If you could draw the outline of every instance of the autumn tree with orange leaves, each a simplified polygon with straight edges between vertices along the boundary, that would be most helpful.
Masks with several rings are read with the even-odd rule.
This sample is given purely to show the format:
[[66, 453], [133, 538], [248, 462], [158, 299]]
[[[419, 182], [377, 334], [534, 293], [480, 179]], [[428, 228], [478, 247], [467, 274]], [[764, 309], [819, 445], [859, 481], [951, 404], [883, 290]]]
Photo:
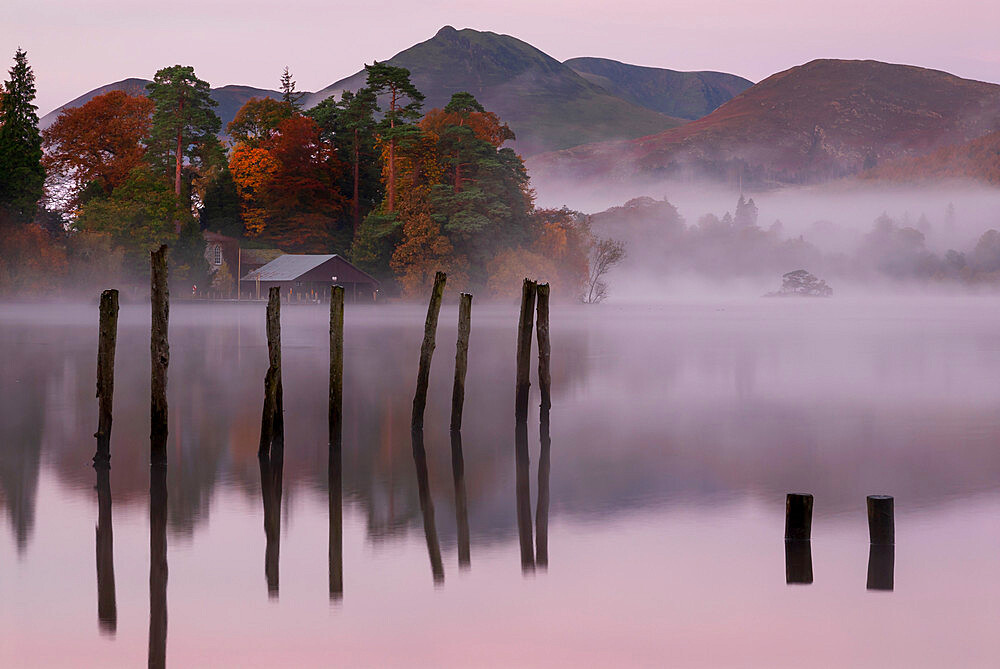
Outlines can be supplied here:
[[150, 130], [154, 104], [148, 98], [116, 90], [95, 97], [82, 106], [62, 111], [54, 123], [43, 132], [44, 163], [51, 183], [57, 183], [68, 190], [70, 206], [78, 207], [85, 191], [107, 196], [127, 179], [131, 171], [143, 163], [145, 152], [143, 140]]

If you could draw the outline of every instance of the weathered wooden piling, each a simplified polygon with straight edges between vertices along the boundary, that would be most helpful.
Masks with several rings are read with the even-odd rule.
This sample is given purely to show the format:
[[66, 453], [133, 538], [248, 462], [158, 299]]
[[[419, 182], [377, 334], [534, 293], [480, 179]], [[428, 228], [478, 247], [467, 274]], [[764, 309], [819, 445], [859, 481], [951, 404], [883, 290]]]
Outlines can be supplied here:
[[460, 296], [454, 383], [453, 387], [451, 421], [450, 429], [454, 431], [461, 430], [462, 423], [465, 389], [465, 382], [467, 371], [469, 338], [471, 329], [471, 310], [473, 295], [463, 292]]
[[95, 462], [96, 478], [96, 487], [98, 499], [98, 520], [95, 538], [98, 599], [98, 618], [101, 631], [112, 635], [116, 633], [117, 619], [116, 594], [113, 549], [112, 503], [109, 473], [110, 468], [108, 462]]
[[458, 560], [460, 569], [468, 569], [471, 565], [470, 533], [467, 504], [467, 497], [464, 474], [464, 458], [461, 432], [457, 430], [451, 430], [451, 446], [453, 481], [454, 485], [457, 535], [458, 545]]
[[525, 278], [523, 284], [518, 330], [516, 360], [517, 364], [516, 371], [515, 417], [519, 421], [527, 421], [528, 399], [530, 384], [530, 365], [531, 343], [537, 287], [537, 283]]
[[328, 416], [330, 445], [340, 443], [342, 433], [343, 401], [343, 353], [344, 303], [344, 286], [331, 286], [330, 299], [330, 371], [329, 394], [329, 409]]
[[419, 429], [411, 430], [412, 449], [418, 485], [418, 493], [423, 521], [425, 537], [430, 561], [433, 579], [436, 585], [443, 584], [445, 576], [438, 535], [436, 529], [434, 508], [430, 490], [426, 453], [423, 440], [423, 431]]
[[429, 377], [429, 373], [432, 356], [435, 346], [435, 337], [438, 320], [446, 279], [446, 274], [442, 272], [436, 272], [425, 323], [424, 337], [421, 348], [416, 390], [414, 397], [411, 424], [412, 430], [422, 430]]
[[871, 544], [869, 557], [866, 588], [870, 590], [890, 591], [894, 590], [894, 544]]
[[548, 283], [537, 284], [537, 304], [536, 327], [538, 350], [538, 374], [541, 402], [541, 410], [546, 413], [551, 406], [550, 390], [551, 386], [550, 361], [551, 348], [549, 334], [549, 300], [550, 288]]
[[785, 541], [809, 541], [811, 537], [811, 525], [813, 506], [813, 495], [802, 493], [788, 493], [786, 499]]
[[813, 580], [813, 571], [811, 553], [811, 542], [800, 540], [786, 540], [785, 546], [786, 584], [811, 584]]
[[155, 463], [166, 463], [166, 438], [168, 433], [167, 378], [169, 359], [168, 325], [169, 315], [169, 298], [167, 256], [168, 247], [162, 244], [156, 251], [151, 252], [151, 454], [151, 460]]
[[280, 288], [271, 286], [266, 312], [266, 326], [269, 360], [269, 365], [264, 382], [264, 401], [262, 413], [260, 441], [258, 456], [269, 453], [275, 441], [283, 441], [282, 391], [281, 380], [280, 308]]
[[149, 576], [150, 608], [148, 654], [148, 667], [160, 669], [166, 666], [167, 608], [167, 581], [168, 575], [167, 552], [167, 506], [166, 465], [155, 463], [150, 468], [150, 572]]
[[869, 495], [867, 499], [867, 507], [870, 537], [870, 543], [874, 545], [894, 545], [894, 501], [892, 496], [882, 495]]
[[110, 461], [110, 440], [113, 416], [114, 372], [118, 316], [119, 308], [118, 299], [119, 295], [117, 290], [111, 289], [102, 292], [100, 300], [99, 337], [97, 368], [97, 384], [96, 393], [99, 403], [99, 414], [98, 429], [95, 435], [97, 442], [97, 451], [93, 459], [95, 463]]

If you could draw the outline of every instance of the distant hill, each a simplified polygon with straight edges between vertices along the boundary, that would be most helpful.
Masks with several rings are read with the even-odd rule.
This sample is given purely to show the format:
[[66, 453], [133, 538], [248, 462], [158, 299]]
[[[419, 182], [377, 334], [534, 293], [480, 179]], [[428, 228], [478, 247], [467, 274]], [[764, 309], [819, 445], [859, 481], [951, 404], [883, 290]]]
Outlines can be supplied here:
[[[211, 89], [210, 95], [219, 105], [214, 109], [222, 121], [223, 134], [227, 125], [246, 101], [253, 97], [262, 97], [281, 98], [281, 92], [238, 85], [228, 85]], [[139, 78], [129, 78], [97, 88], [82, 95], [43, 116], [39, 123], [40, 129], [44, 129], [52, 124], [63, 110], [81, 106], [97, 96], [116, 90], [122, 90], [133, 95], [145, 95], [146, 91], [145, 86], [151, 81]]]
[[666, 69], [631, 65], [603, 58], [582, 57], [568, 60], [563, 62], [584, 78], [617, 96], [641, 106], [675, 117], [692, 120], [703, 117], [753, 85], [753, 82], [735, 75], [716, 72], [683, 72]]
[[533, 179], [558, 180], [588, 177], [617, 180], [639, 177], [673, 177], [727, 179], [743, 178], [743, 183], [761, 185], [816, 182], [858, 173], [866, 168], [900, 157], [924, 155], [944, 146], [969, 141], [1000, 128], [1000, 86], [957, 77], [940, 71], [873, 61], [817, 60], [771, 76], [742, 93], [705, 117], [668, 131], [633, 140], [587, 145], [534, 157], [529, 163]]
[[859, 175], [859, 179], [896, 182], [916, 182], [932, 180], [972, 180], [1000, 187], [1000, 130], [965, 143], [944, 147], [924, 156], [899, 159], [882, 164]]
[[[426, 96], [425, 109], [445, 106], [454, 92], [467, 91], [511, 126], [517, 137], [515, 148], [524, 155], [573, 146], [588, 142], [639, 137], [678, 126], [684, 121], [621, 98], [605, 89], [586, 80], [570, 68], [523, 41], [506, 35], [468, 29], [458, 30], [446, 25], [432, 38], [397, 54], [385, 62], [410, 69], [412, 82]], [[339, 96], [342, 90], [356, 90], [366, 83], [363, 70], [303, 99], [306, 106], [312, 106], [331, 95]]]

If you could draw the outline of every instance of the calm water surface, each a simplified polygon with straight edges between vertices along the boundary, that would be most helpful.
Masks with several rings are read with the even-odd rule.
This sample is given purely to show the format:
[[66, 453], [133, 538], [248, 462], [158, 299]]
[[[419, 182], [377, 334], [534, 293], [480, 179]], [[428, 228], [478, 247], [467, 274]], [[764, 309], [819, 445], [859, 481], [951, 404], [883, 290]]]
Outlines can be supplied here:
[[[279, 479], [256, 459], [266, 355], [263, 305], [174, 304], [171, 309], [170, 432], [166, 480], [151, 479], [148, 463], [149, 311], [145, 305], [124, 305], [120, 319], [110, 479], [101, 481], [89, 463], [95, 447], [97, 305], [0, 307], [0, 667], [132, 667], [163, 659], [173, 667], [266, 666], [853, 666], [996, 666], [1000, 661], [1000, 578], [1000, 300], [786, 300], [557, 308], [553, 311], [553, 404], [548, 448], [543, 448], [534, 386], [526, 462], [516, 463], [513, 400], [516, 306], [474, 305], [464, 431], [459, 445], [447, 433], [457, 306], [443, 307], [423, 440], [426, 458], [415, 457], [408, 424], [425, 308], [417, 306], [351, 307], [346, 312], [342, 498], [332, 494], [326, 429], [328, 344], [326, 308], [286, 305], [283, 315], [285, 450]], [[889, 591], [867, 589], [870, 560], [864, 497], [875, 492], [896, 496], [896, 544]], [[783, 522], [785, 492], [815, 493], [810, 585], [787, 583]]]

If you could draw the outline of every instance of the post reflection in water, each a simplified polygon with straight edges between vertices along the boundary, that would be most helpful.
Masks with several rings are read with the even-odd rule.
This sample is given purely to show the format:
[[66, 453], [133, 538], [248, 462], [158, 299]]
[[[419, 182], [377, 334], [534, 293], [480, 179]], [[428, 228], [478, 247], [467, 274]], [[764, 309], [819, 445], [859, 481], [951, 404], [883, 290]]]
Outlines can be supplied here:
[[433, 503], [430, 492], [427, 466], [422, 429], [417, 428], [411, 430], [413, 455], [417, 478], [419, 498], [427, 546], [434, 582], [442, 585], [444, 581], [444, 571], [438, 536], [436, 528]]
[[153, 464], [150, 469], [150, 573], [149, 577], [150, 601], [148, 667], [165, 668], [167, 624], [167, 579], [168, 573], [166, 528], [167, 522], [166, 464]]
[[339, 437], [330, 443], [328, 473], [329, 509], [329, 538], [328, 551], [329, 573], [329, 598], [335, 601], [343, 598], [343, 535], [342, 512], [342, 449]]
[[455, 492], [455, 502], [459, 565], [461, 569], [469, 569], [471, 565], [470, 532], [469, 526], [467, 500], [464, 472], [464, 459], [461, 434], [461, 430], [451, 430], [451, 448], [454, 488]]
[[811, 542], [807, 540], [785, 540], [785, 552], [786, 584], [813, 584], [813, 571], [811, 553]]
[[98, 501], [98, 523], [96, 529], [96, 558], [98, 601], [98, 617], [100, 630], [111, 635], [115, 635], [117, 624], [116, 593], [115, 586], [111, 488], [109, 479], [110, 467], [106, 462], [98, 462], [94, 464], [96, 472], [96, 486]]
[[515, 448], [516, 474], [515, 478], [517, 522], [520, 546], [522, 572], [531, 573], [535, 568], [529, 476], [530, 472], [530, 466], [528, 448], [527, 425], [526, 421], [517, 419], [515, 433]]
[[867, 590], [894, 591], [894, 545], [885, 545], [871, 544], [870, 548], [867, 577]]
[[536, 507], [536, 553], [535, 557], [537, 566], [545, 570], [548, 565], [548, 537], [547, 532], [549, 503], [550, 450], [551, 442], [549, 424], [549, 409], [543, 405], [540, 416], [540, 452], [538, 468], [538, 487]]
[[276, 440], [272, 445], [269, 453], [263, 453], [259, 455], [262, 500], [264, 513], [265, 547], [265, 575], [269, 597], [276, 598], [279, 593], [279, 564], [283, 458], [283, 444]]

